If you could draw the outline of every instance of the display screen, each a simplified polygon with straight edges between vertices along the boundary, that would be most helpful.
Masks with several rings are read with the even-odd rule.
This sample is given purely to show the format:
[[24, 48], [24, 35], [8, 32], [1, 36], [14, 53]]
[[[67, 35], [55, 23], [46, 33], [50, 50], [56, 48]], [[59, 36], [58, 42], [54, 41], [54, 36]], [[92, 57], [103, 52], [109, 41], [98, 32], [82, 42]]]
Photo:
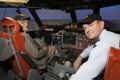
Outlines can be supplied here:
[[64, 33], [63, 34], [63, 44], [67, 44], [76, 45], [76, 40], [77, 34], [75, 33], [70, 32], [66, 32]]

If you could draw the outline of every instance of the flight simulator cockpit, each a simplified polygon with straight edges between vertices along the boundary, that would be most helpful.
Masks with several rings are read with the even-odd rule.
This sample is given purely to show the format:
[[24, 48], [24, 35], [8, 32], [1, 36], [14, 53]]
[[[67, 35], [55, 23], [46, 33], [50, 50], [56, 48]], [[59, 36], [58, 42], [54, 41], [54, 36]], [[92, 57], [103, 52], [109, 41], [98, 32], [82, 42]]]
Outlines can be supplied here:
[[[15, 2], [12, 1], [8, 2], [9, 0], [2, 1], [0, 0], [0, 20], [1, 18], [0, 25], [0, 38], [2, 46], [0, 46], [0, 80], [55, 80], [69, 80], [73, 74], [75, 74], [77, 70], [73, 66], [75, 61], [80, 54], [81, 54], [83, 50], [89, 46], [94, 44], [97, 40], [95, 39], [91, 39], [93, 40], [88, 39], [84, 32], [82, 20], [87, 15], [93, 13], [97, 14], [103, 17], [103, 19], [105, 22], [105, 27], [108, 31], [112, 31], [116, 33], [120, 34], [120, 26], [119, 28], [120, 22], [120, 1], [116, 0], [109, 2], [109, 0], [101, 0], [103, 1], [95, 0], [81, 0], [83, 1], [77, 0], [67, 0], [67, 2], [63, 0], [47, 0], [49, 1], [41, 0], [21, 0], [21, 2], [15, 0]], [[107, 71], [106, 74], [103, 70], [102, 79], [101, 77], [101, 72], [100, 75], [96, 80], [118, 80], [120, 79], [119, 75], [115, 74], [115, 72], [120, 73], [119, 69], [119, 64], [118, 65], [117, 63], [118, 66], [109, 67], [112, 66], [111, 61], [113, 64], [116, 60], [119, 63], [119, 54], [119, 49], [116, 49], [112, 48], [109, 52], [113, 55], [111, 56], [110, 54], [110, 61], [108, 61], [108, 64], [105, 69]], [[21, 14], [21, 13], [31, 18], [32, 19], [28, 21], [28, 31], [25, 31], [21, 30], [22, 26], [18, 21], [14, 19], [16, 14]], [[26, 42], [25, 44], [26, 37], [22, 34], [28, 34], [29, 38], [27, 38], [28, 42], [30, 48], [32, 44], [36, 46], [35, 47], [31, 49], [26, 49]], [[36, 52], [37, 49], [38, 51], [37, 57], [34, 58], [31, 54], [32, 52]], [[2, 60], [2, 56], [5, 57], [3, 58], [9, 57], [8, 59]], [[83, 61], [88, 61], [86, 57]], [[112, 70], [111, 73], [112, 75], [109, 74], [110, 70]], [[3, 52], [7, 55], [2, 55]], [[33, 50], [30, 52], [27, 50]], [[11, 54], [9, 56], [9, 53], [13, 53]], [[31, 44], [29, 44], [30, 41]], [[46, 51], [43, 50], [46, 49]], [[114, 74], [112, 74], [113, 71]], [[115, 58], [112, 57], [114, 56]], [[41, 66], [43, 67], [38, 67]]]

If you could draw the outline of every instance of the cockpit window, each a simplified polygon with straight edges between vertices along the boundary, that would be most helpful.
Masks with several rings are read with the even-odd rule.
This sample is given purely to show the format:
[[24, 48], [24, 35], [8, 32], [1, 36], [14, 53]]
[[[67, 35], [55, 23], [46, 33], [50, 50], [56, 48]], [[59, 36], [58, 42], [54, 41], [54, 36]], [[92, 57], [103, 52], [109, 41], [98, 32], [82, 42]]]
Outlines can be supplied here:
[[66, 12], [67, 11], [57, 10], [43, 9], [39, 9], [38, 11], [37, 9], [37, 14], [40, 14], [38, 15], [41, 20], [43, 24], [54, 25], [60, 25], [70, 23], [72, 22], [71, 18], [70, 13]]
[[120, 20], [120, 5], [116, 5], [118, 6], [113, 6], [105, 7], [100, 9], [100, 14], [104, 19], [105, 20]]

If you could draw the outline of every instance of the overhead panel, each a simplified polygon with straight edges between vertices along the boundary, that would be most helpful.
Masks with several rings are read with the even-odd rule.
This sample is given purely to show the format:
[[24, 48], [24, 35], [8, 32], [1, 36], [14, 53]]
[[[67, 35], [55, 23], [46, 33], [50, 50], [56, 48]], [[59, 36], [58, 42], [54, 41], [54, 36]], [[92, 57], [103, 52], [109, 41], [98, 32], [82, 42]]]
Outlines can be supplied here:
[[0, 0], [0, 2], [4, 2], [11, 3], [28, 3], [29, 0]]

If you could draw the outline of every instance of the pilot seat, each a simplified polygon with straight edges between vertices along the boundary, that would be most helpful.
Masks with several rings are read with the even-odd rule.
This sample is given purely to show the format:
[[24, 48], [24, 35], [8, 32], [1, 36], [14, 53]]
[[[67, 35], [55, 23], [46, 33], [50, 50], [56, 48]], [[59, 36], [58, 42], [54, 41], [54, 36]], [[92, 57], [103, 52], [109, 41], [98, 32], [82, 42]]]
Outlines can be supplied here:
[[120, 49], [117, 49], [112, 47], [110, 50], [110, 52], [109, 59], [107, 64], [105, 73], [104, 78], [104, 80], [120, 80]]
[[[33, 62], [33, 58], [31, 56], [26, 50], [25, 48], [24, 37], [20, 31], [21, 26], [20, 25], [17, 21], [9, 17], [6, 17], [2, 19], [3, 32], [2, 33], [1, 37], [4, 39], [9, 40], [11, 46], [13, 51], [13, 55], [14, 59], [12, 59], [11, 63], [12, 65], [12, 69], [13, 73], [14, 73], [20, 78], [16, 80], [41, 80], [41, 75], [37, 72], [36, 67], [37, 69], [37, 65]], [[13, 80], [15, 79], [14, 77]]]

